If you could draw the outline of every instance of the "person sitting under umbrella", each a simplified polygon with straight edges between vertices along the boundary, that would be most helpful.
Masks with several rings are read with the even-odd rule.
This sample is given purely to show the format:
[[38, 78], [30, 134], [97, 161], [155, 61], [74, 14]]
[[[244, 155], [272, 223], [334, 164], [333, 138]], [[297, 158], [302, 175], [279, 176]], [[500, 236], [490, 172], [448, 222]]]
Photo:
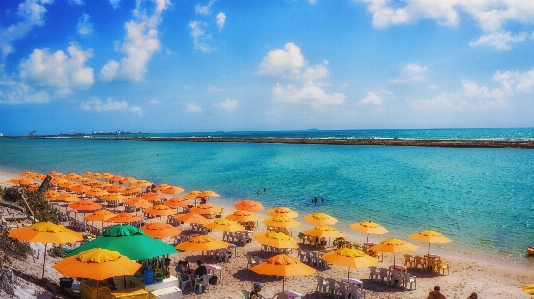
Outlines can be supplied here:
[[198, 278], [199, 278], [203, 276], [208, 274], [207, 269], [204, 265], [201, 260], [197, 260], [197, 266], [198, 264], [197, 270], [196, 268], [194, 272], [196, 276]]
[[258, 294], [261, 290], [262, 289], [262, 285], [258, 282], [254, 282], [253, 286], [253, 290], [250, 292], [250, 296], [249, 299], [259, 299], [259, 295]]

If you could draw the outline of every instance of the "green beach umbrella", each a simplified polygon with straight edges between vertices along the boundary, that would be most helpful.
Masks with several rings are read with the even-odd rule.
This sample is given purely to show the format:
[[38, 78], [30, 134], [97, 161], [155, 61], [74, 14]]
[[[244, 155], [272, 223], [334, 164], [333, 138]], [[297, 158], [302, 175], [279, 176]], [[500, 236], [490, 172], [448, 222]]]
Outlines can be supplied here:
[[119, 252], [125, 256], [132, 260], [143, 260], [159, 256], [161, 256], [178, 252], [174, 247], [161, 241], [144, 234], [144, 232], [140, 229], [131, 225], [125, 224], [119, 224], [105, 230], [101, 236], [80, 246], [68, 254], [67, 257], [72, 256], [84, 251], [94, 248], [101, 248]]

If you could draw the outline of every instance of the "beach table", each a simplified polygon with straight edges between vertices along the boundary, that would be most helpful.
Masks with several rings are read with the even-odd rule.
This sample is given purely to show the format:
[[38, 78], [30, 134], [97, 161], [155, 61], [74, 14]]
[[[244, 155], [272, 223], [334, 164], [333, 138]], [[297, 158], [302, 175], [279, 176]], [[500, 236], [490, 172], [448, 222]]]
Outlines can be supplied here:
[[363, 290], [363, 282], [360, 280], [353, 278], [343, 278], [342, 281], [343, 282], [354, 285], [359, 285]]
[[302, 294], [292, 291], [287, 290], [283, 292], [291, 299], [298, 298], [302, 296]]
[[371, 247], [373, 246], [378, 244], [377, 243], [371, 242], [367, 242], [363, 244], [366, 246]]
[[206, 264], [205, 266], [208, 271], [208, 274], [216, 275], [215, 271], [216, 272], [218, 272], [218, 280], [221, 284], [222, 282], [222, 267], [221, 267], [217, 265]]
[[423, 255], [427, 258], [436, 259], [438, 259], [439, 261], [440, 257], [439, 255], [430, 253], [431, 254], [427, 254]]
[[396, 264], [394, 265], [390, 265], [389, 268], [391, 270], [399, 270], [405, 272], [407, 272], [407, 267], [403, 265], [400, 265]]

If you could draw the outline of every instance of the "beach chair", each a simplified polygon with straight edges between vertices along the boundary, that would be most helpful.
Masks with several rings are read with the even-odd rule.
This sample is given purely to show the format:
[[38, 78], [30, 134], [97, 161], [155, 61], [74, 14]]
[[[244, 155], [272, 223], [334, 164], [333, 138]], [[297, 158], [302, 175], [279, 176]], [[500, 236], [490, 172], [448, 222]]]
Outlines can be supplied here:
[[209, 275], [204, 275], [201, 277], [197, 279], [196, 279], [194, 288], [197, 289], [197, 286], [201, 295], [205, 289], [207, 289], [209, 294], [210, 288], [209, 279], [213, 276], [208, 274]]
[[328, 283], [328, 289], [327, 293], [335, 297], [338, 295], [339, 291], [339, 287], [340, 286], [336, 285], [336, 280], [332, 278], [326, 278], [326, 279]]
[[339, 284], [339, 289], [338, 298], [350, 299], [349, 298], [349, 296], [351, 292], [350, 289], [348, 289], [346, 284], [345, 283], [341, 281], [337, 281], [338, 286]]
[[390, 282], [390, 278], [389, 270], [386, 268], [381, 268], [379, 269], [380, 273], [380, 283], [383, 284], [385, 282], [387, 284], [391, 283]]
[[400, 287], [402, 282], [401, 280], [401, 276], [400, 271], [396, 270], [392, 270], [390, 276], [390, 284], [391, 286]]
[[249, 299], [250, 297], [250, 291], [246, 290], [241, 290], [244, 296], [244, 299]]
[[429, 258], [427, 259], [426, 260], [426, 267], [427, 271], [434, 273], [438, 273], [437, 270], [437, 263], [435, 259]]
[[250, 268], [250, 266], [254, 266], [258, 264], [255, 260], [253, 260], [251, 255], [247, 255], [247, 268]]
[[404, 258], [405, 258], [404, 262], [404, 266], [408, 268], [412, 268], [414, 265], [414, 261], [412, 256], [408, 254], [404, 254]]
[[412, 290], [412, 285], [415, 284], [415, 289], [417, 289], [416, 276], [412, 276], [411, 274], [407, 273], [402, 273], [403, 284], [404, 288], [408, 289], [407, 288], [408, 284], [410, 285], [410, 290]]
[[351, 299], [366, 299], [365, 290], [361, 289], [358, 285], [354, 284], [350, 284], [350, 289]]
[[317, 282], [316, 291], [320, 291], [323, 295], [324, 294], [327, 292], [326, 290], [328, 286], [329, 285], [327, 281], [325, 281], [324, 277], [319, 275], [316, 276]]
[[290, 299], [288, 295], [282, 292], [278, 292], [280, 293], [276, 293], [272, 298], [273, 299]]
[[311, 251], [311, 259], [310, 264], [312, 264], [316, 266], [320, 266], [319, 265], [320, 260], [318, 256], [318, 252], [316, 251]]
[[253, 258], [256, 264], [260, 264], [262, 261], [261, 257], [257, 256], [253, 256]]
[[191, 278], [188, 274], [187, 277], [188, 278], [184, 280], [182, 275], [179, 273], [177, 274], [180, 280], [181, 284], [181, 289], [184, 290], [187, 283], [189, 283], [191, 287], [192, 290], [193, 288], [193, 283]]
[[370, 269], [369, 278], [370, 280], [377, 281], [380, 279], [380, 271], [375, 268], [377, 267], [371, 266], [368, 268]]
[[426, 267], [426, 261], [422, 258], [424, 257], [419, 256], [415, 256], [414, 259], [414, 266], [416, 270], [419, 266], [419, 265], [421, 266], [421, 270], [424, 270]]
[[445, 270], [447, 270], [447, 275], [449, 275], [450, 267], [450, 263], [440, 260], [438, 260], [437, 263], [436, 272], [438, 273], [442, 273], [440, 274], [445, 275]]

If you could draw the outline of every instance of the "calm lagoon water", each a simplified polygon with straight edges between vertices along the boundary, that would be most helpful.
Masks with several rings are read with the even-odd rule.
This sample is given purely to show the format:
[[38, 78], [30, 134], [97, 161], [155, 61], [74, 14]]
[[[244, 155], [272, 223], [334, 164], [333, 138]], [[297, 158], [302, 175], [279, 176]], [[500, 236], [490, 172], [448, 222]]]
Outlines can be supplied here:
[[[67, 173], [106, 172], [145, 179], [153, 182], [177, 185], [189, 190], [213, 190], [222, 195], [220, 200], [230, 203], [246, 198], [261, 201], [268, 208], [283, 204], [297, 210], [303, 215], [320, 210], [341, 219], [335, 227], [344, 231], [353, 222], [367, 220], [378, 222], [391, 232], [386, 235], [370, 237], [377, 241], [392, 237], [407, 239], [407, 235], [426, 229], [438, 230], [455, 241], [443, 246], [432, 244], [434, 249], [521, 265], [528, 265], [534, 262], [525, 256], [526, 247], [534, 245], [534, 150], [510, 149], [494, 149], [308, 145], [238, 143], [166, 142], [153, 141], [46, 139], [18, 139], [0, 138], [0, 169], [17, 173], [28, 170], [46, 173], [57, 170]], [[310, 203], [313, 197], [326, 198], [316, 206]], [[265, 187], [268, 191], [256, 194]]]

